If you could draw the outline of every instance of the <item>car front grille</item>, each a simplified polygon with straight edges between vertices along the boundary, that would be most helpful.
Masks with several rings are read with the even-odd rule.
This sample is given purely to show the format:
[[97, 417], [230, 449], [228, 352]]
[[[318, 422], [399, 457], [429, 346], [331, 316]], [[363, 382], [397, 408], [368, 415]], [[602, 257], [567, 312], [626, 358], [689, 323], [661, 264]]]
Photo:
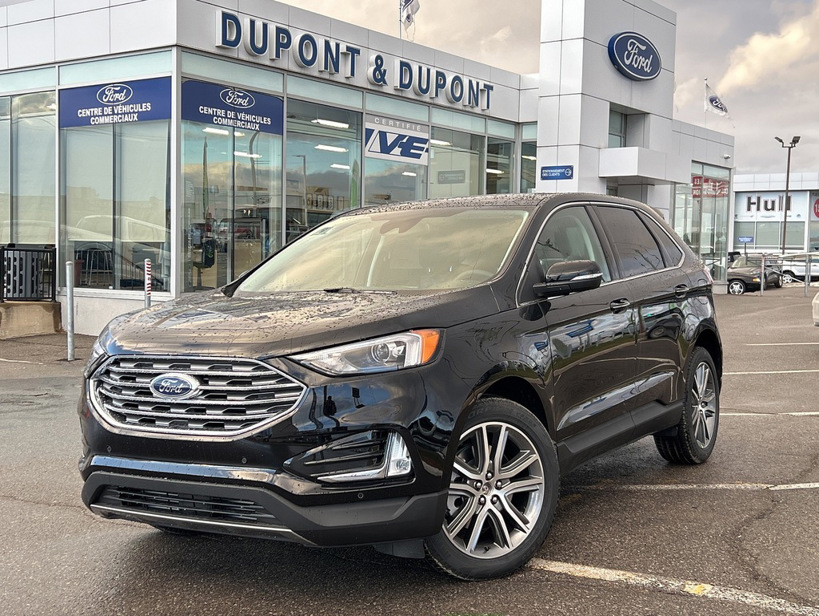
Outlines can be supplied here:
[[[89, 389], [96, 410], [111, 429], [120, 433], [211, 440], [233, 440], [261, 430], [287, 417], [297, 406], [306, 389], [304, 385], [264, 363], [252, 359], [160, 356], [113, 356], [93, 375]], [[196, 384], [195, 393], [183, 399], [159, 395], [152, 390], [151, 382], [158, 377], [171, 374], [184, 376]]]
[[264, 528], [275, 528], [282, 527], [281, 523], [260, 504], [251, 500], [182, 493], [117, 486], [106, 486], [100, 493], [92, 508], [106, 512], [113, 512], [157, 519], [181, 519], [219, 525], [258, 526]]

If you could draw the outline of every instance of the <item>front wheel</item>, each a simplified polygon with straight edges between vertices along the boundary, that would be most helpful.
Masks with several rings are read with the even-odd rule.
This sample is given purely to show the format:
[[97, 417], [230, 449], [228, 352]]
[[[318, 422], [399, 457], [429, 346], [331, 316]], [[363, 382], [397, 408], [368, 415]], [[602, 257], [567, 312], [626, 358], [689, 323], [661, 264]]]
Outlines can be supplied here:
[[487, 579], [509, 575], [526, 564], [543, 542], [552, 524], [559, 492], [559, 471], [555, 446], [541, 422], [524, 407], [504, 399], [488, 398], [480, 401], [473, 407], [458, 443], [451, 478], [445, 516], [441, 532], [426, 541], [427, 554], [438, 568], [455, 577], [467, 580]]
[[728, 285], [728, 290], [730, 294], [741, 295], [745, 293], [746, 287], [742, 281], [738, 280], [731, 280]]
[[696, 347], [693, 351], [686, 368], [684, 405], [681, 419], [671, 435], [665, 434], [654, 435], [655, 443], [661, 456], [672, 463], [693, 465], [703, 463], [710, 457], [715, 444], [719, 422], [719, 385], [717, 373], [711, 355], [703, 347]]

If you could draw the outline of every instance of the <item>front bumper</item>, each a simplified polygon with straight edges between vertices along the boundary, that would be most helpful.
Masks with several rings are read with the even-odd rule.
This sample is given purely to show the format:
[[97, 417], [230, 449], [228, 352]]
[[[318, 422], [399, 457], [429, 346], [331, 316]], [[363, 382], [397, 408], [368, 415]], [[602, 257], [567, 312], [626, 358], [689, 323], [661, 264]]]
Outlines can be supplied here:
[[[83, 502], [95, 513], [104, 517], [126, 519], [156, 526], [289, 541], [318, 546], [337, 546], [385, 543], [432, 536], [440, 530], [446, 501], [446, 492], [370, 500], [365, 491], [359, 492], [357, 502], [308, 506], [298, 506], [272, 491], [269, 486], [276, 474], [265, 470], [189, 464], [180, 465], [97, 456], [90, 460], [90, 471], [82, 491]], [[232, 476], [233, 483], [218, 483]]]

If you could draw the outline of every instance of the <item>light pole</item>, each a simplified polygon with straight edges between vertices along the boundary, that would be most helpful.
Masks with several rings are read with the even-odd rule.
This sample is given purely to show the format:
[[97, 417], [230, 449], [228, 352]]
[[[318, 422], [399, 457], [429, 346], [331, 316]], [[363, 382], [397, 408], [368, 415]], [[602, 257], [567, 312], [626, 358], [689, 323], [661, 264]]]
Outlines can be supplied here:
[[786, 246], [787, 216], [789, 205], [789, 181], [790, 171], [791, 151], [799, 142], [801, 138], [800, 136], [794, 136], [790, 143], [786, 144], [781, 138], [775, 137], [782, 147], [787, 149], [786, 182], [785, 189], [784, 208], [783, 217], [784, 221], [783, 226], [781, 253], [784, 257]]

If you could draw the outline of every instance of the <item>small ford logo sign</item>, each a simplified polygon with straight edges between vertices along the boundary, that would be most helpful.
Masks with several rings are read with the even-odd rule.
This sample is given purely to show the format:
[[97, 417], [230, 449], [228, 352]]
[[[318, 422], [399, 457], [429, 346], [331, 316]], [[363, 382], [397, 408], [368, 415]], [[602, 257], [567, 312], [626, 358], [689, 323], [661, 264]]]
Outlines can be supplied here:
[[110, 84], [98, 89], [96, 97], [100, 103], [107, 105], [123, 104], [133, 97], [133, 90], [130, 86], [123, 84]]
[[660, 73], [662, 65], [659, 53], [654, 45], [647, 39], [641, 35], [634, 32], [624, 32], [612, 36], [608, 45], [608, 52], [611, 61], [618, 71], [628, 78], [637, 81], [646, 81], [656, 78]]
[[220, 97], [222, 101], [231, 106], [241, 108], [252, 108], [255, 104], [255, 98], [250, 94], [241, 90], [235, 89], [225, 89], [220, 92]]
[[194, 378], [185, 374], [171, 373], [167, 373], [158, 376], [151, 380], [149, 387], [152, 393], [156, 396], [161, 398], [183, 400], [191, 397], [197, 394], [199, 390], [199, 382]]

